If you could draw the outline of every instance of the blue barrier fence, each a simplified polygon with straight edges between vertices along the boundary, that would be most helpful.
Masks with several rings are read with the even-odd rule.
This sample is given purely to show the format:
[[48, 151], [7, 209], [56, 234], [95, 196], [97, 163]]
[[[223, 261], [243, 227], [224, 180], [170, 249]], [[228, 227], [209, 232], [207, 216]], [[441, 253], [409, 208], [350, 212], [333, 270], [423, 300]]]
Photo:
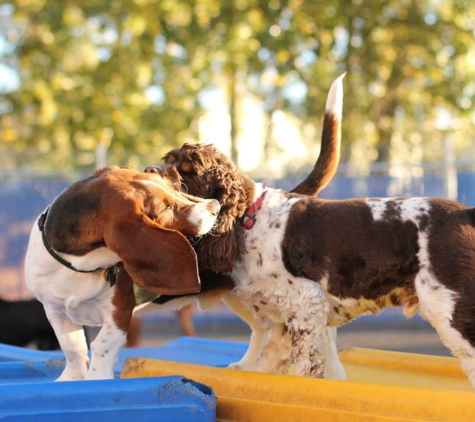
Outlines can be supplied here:
[[[24, 284], [23, 271], [23, 263], [30, 230], [35, 219], [56, 196], [67, 186], [71, 183], [72, 178], [64, 178], [12, 179], [0, 180], [0, 297], [11, 300], [25, 298], [30, 296]], [[397, 178], [385, 175], [362, 177], [351, 177], [337, 174], [331, 182], [329, 187], [324, 190], [320, 196], [324, 198], [344, 199], [354, 197], [397, 196], [420, 196], [443, 197], [443, 182], [442, 177], [433, 172], [422, 177], [402, 178]], [[475, 172], [458, 172], [458, 200], [469, 206], [475, 206]], [[303, 179], [300, 177], [290, 177], [267, 182], [268, 185], [290, 190]]]

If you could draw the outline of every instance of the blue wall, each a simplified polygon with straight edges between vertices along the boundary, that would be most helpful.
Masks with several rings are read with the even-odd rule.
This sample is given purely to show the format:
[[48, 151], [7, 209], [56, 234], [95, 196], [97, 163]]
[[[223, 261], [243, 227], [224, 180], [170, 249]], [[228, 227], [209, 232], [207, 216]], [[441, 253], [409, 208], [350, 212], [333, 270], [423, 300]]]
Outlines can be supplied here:
[[[37, 217], [46, 207], [72, 181], [64, 179], [43, 179], [39, 178], [34, 180], [10, 180], [0, 181], [0, 297], [2, 293], [2, 270], [13, 267], [18, 269], [17, 283], [23, 283], [21, 270], [28, 240], [30, 228]], [[397, 196], [429, 196], [438, 197], [442, 196], [443, 180], [433, 173], [420, 178], [400, 179], [384, 175], [364, 177], [352, 177], [337, 175], [320, 195], [323, 198], [344, 199], [354, 197]], [[458, 173], [458, 200], [469, 206], [475, 206], [475, 173]], [[284, 179], [276, 180], [267, 185], [290, 190], [298, 184], [303, 178], [290, 177]]]

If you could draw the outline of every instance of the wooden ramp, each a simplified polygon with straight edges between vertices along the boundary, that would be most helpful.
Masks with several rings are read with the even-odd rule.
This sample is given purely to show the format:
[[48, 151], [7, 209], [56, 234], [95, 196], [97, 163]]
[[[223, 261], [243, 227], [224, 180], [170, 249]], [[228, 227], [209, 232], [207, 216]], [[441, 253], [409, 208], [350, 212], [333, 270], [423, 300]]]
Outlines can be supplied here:
[[273, 375], [231, 370], [208, 366], [145, 358], [128, 358], [120, 376], [124, 378], [181, 375], [212, 387], [218, 398], [217, 413], [218, 421], [283, 421], [318, 422], [417, 421], [475, 421], [475, 396], [456, 359], [443, 357], [364, 349], [350, 349], [339, 353], [347, 372], [348, 381], [339, 381], [311, 379], [287, 375]]

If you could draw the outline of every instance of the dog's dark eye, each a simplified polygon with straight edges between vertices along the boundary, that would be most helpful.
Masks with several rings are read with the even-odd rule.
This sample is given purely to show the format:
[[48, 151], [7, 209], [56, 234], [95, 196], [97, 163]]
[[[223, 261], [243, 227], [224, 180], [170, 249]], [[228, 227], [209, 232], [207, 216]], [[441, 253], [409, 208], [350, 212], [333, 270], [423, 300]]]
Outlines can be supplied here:
[[166, 211], [167, 210], [173, 211], [173, 205], [167, 205], [166, 207]]
[[191, 174], [193, 170], [193, 169], [191, 164], [187, 162], [183, 162], [180, 166], [180, 171], [185, 174]]
[[169, 154], [171, 155], [166, 155], [164, 158], [165, 163], [169, 164], [173, 164], [177, 162], [178, 161], [176, 156]]

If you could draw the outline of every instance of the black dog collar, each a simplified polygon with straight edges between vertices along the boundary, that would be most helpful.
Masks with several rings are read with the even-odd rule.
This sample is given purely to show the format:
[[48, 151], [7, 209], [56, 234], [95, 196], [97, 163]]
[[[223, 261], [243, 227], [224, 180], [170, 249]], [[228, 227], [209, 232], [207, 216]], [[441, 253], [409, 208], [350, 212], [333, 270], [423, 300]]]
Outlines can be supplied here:
[[[49, 254], [58, 262], [69, 269], [76, 272], [85, 273], [92, 273], [103, 270], [102, 268], [98, 268], [94, 270], [80, 270], [75, 268], [71, 263], [64, 259], [55, 252], [50, 246], [46, 238], [44, 229], [49, 209], [49, 206], [41, 215], [38, 220], [38, 226], [40, 231], [42, 235], [42, 240], [45, 247]], [[115, 285], [116, 282], [117, 272], [114, 266], [105, 269], [105, 277], [111, 286]]]

